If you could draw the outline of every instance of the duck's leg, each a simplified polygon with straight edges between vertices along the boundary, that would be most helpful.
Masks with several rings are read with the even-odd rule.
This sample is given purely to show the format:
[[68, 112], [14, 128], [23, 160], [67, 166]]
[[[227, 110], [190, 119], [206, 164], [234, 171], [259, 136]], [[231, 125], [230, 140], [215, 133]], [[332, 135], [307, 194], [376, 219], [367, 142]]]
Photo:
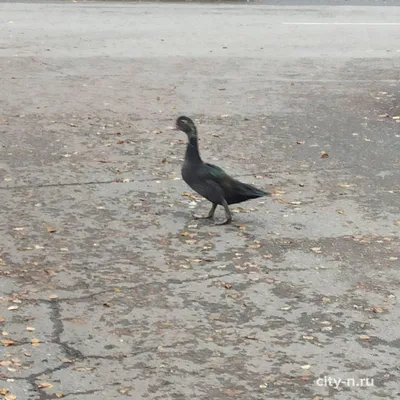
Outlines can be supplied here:
[[208, 214], [209, 215], [204, 216], [196, 215], [197, 214], [192, 214], [195, 219], [212, 219], [214, 215], [215, 211], [217, 207], [217, 204], [213, 203], [212, 207]]
[[220, 222], [215, 222], [215, 225], [221, 225], [230, 224], [232, 221], [232, 215], [228, 205], [225, 199], [223, 199], [222, 206], [224, 207], [226, 219], [224, 221]]

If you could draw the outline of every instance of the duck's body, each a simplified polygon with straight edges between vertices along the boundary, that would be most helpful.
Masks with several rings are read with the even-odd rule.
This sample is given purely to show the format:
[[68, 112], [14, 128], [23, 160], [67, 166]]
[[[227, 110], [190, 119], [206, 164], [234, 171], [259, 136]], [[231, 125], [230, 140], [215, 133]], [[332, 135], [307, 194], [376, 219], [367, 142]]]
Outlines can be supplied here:
[[213, 218], [214, 213], [217, 205], [223, 206], [225, 210], [226, 218], [221, 224], [227, 224], [231, 222], [232, 218], [228, 205], [240, 203], [252, 199], [267, 196], [268, 193], [251, 185], [243, 183], [233, 178], [218, 166], [203, 162], [200, 155], [198, 147], [197, 130], [192, 120], [187, 117], [179, 117], [176, 122], [177, 128], [185, 132], [188, 137], [188, 141], [184, 163], [182, 167], [182, 178], [193, 190], [208, 200], [213, 204], [212, 208], [207, 216], [195, 218]]

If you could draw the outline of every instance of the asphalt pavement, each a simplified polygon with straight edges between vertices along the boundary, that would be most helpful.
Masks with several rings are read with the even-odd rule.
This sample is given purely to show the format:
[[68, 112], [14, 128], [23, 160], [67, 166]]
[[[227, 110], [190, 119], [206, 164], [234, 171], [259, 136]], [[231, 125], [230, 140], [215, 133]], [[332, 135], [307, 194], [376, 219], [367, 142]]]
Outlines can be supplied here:
[[[400, 203], [400, 7], [388, 2], [318, 2], [290, 1], [290, 5], [96, 2], [0, 2], [0, 201], [0, 400], [109, 400], [264, 399], [323, 400], [394, 399], [400, 396], [399, 350], [400, 346]], [[271, 192], [272, 196], [232, 207], [234, 221], [229, 227], [191, 219], [191, 211], [208, 211], [209, 205], [197, 196], [181, 180], [180, 169], [185, 149], [185, 134], [170, 130], [177, 116], [185, 114], [197, 122], [203, 159], [217, 164], [236, 177]]]

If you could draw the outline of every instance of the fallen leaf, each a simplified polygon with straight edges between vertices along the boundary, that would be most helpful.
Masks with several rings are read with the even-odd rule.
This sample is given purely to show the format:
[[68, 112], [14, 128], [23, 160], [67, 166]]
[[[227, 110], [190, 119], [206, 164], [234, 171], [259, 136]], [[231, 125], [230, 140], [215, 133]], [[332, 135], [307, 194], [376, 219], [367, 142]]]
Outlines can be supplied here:
[[283, 306], [285, 307], [281, 307], [280, 310], [285, 311], [287, 311], [291, 309], [293, 307], [289, 306]]
[[[8, 367], [9, 366], [12, 364], [12, 361], [8, 360], [1, 360], [0, 362], [0, 366]], [[0, 394], [3, 394], [5, 393], [1, 393], [1, 389], [0, 392]]]
[[344, 188], [348, 188], [352, 185], [346, 183], [342, 183], [338, 185], [339, 187]]
[[372, 312], [377, 313], [382, 313], [383, 311], [384, 310], [380, 307], [372, 307], [371, 310]]
[[321, 330], [323, 332], [328, 332], [332, 331], [332, 326], [324, 326], [326, 327], [322, 327]]
[[158, 129], [153, 130], [151, 133], [154, 134], [158, 134], [162, 133], [162, 131]]
[[116, 143], [119, 144], [123, 144], [126, 142], [124, 140], [120, 140]]
[[0, 388], [0, 395], [4, 395], [3, 396], [7, 395], [7, 394], [9, 391], [9, 389], [5, 388]]
[[20, 307], [16, 306], [11, 306], [7, 308], [9, 309], [8, 310], [12, 311], [10, 310], [16, 310]]
[[56, 299], [59, 297], [55, 294], [51, 294], [50, 296], [49, 294], [49, 299]]
[[319, 247], [314, 247], [309, 249], [311, 250], [311, 251], [315, 253], [322, 253], [321, 248]]
[[63, 398], [65, 395], [62, 393], [55, 393], [55, 396], [58, 398]]
[[48, 232], [50, 233], [54, 233], [57, 231], [52, 227], [48, 226], [47, 229]]
[[358, 337], [362, 340], [368, 340], [371, 338], [367, 335], [361, 335]]
[[271, 192], [272, 195], [276, 195], [278, 196], [285, 193], [286, 192], [281, 190], [275, 189], [274, 188]]
[[307, 335], [303, 335], [303, 337], [302, 335], [303, 339], [308, 340], [312, 340], [315, 338], [313, 336]]
[[258, 340], [256, 336], [247, 335], [243, 337], [246, 339], [251, 340]]
[[54, 386], [51, 383], [43, 382], [38, 384], [38, 388], [41, 389], [51, 388]]
[[132, 389], [129, 387], [122, 387], [124, 388], [120, 388], [119, 391], [119, 392], [123, 394], [128, 392]]
[[224, 285], [226, 289], [231, 289], [232, 288], [232, 284], [228, 283], [224, 283], [226, 284]]
[[342, 215], [343, 213], [344, 215], [344, 210], [339, 209], [335, 211], [337, 212], [337, 213]]
[[245, 392], [243, 390], [235, 389], [225, 389], [221, 391], [223, 392], [223, 393], [229, 396], [237, 396]]
[[104, 304], [103, 302], [103, 306], [107, 308], [110, 308], [111, 306], [109, 303], [105, 302]]
[[328, 153], [327, 153], [323, 151], [322, 153], [321, 151], [321, 156], [319, 157], [324, 158], [328, 158], [329, 157]]
[[72, 363], [73, 363], [73, 360], [65, 358], [65, 359], [60, 360], [63, 362], [61, 363], [69, 363], [67, 364]]
[[162, 165], [163, 164], [167, 163], [167, 158], [163, 158], [161, 161]]
[[306, 142], [304, 141], [297, 141], [296, 144], [300, 144], [298, 145], [303, 144]]
[[325, 303], [330, 302], [330, 298], [328, 297], [323, 297], [321, 300]]
[[33, 327], [27, 327], [26, 330], [30, 332], [36, 331], [35, 330], [35, 328]]
[[300, 367], [304, 370], [307, 370], [311, 368], [311, 365], [307, 364], [308, 365], [303, 365]]
[[40, 347], [40, 340], [36, 338], [32, 338], [34, 339], [31, 339], [31, 342], [32, 346], [38, 347], [39, 345]]
[[10, 346], [15, 345], [15, 342], [13, 340], [9, 339], [3, 339], [0, 341], [3, 346], [6, 347]]
[[8, 396], [7, 394], [4, 398], [4, 400], [15, 400], [17, 399], [16, 395], [10, 394]]

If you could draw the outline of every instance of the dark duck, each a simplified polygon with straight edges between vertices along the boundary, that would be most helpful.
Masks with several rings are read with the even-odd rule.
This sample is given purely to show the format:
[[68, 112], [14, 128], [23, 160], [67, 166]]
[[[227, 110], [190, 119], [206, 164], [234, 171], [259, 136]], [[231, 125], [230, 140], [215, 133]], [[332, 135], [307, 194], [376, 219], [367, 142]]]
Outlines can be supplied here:
[[176, 128], [186, 133], [188, 140], [184, 163], [181, 170], [183, 179], [193, 190], [208, 200], [212, 203], [212, 207], [208, 215], [204, 216], [192, 215], [197, 219], [213, 219], [215, 211], [218, 205], [224, 206], [225, 214], [225, 219], [220, 222], [215, 222], [216, 225], [223, 225], [232, 223], [232, 215], [228, 205], [243, 202], [249, 200], [269, 195], [270, 194], [253, 186], [239, 181], [230, 176], [218, 166], [203, 162], [199, 153], [198, 142], [197, 129], [193, 121], [189, 118], [181, 115], [176, 121]]

